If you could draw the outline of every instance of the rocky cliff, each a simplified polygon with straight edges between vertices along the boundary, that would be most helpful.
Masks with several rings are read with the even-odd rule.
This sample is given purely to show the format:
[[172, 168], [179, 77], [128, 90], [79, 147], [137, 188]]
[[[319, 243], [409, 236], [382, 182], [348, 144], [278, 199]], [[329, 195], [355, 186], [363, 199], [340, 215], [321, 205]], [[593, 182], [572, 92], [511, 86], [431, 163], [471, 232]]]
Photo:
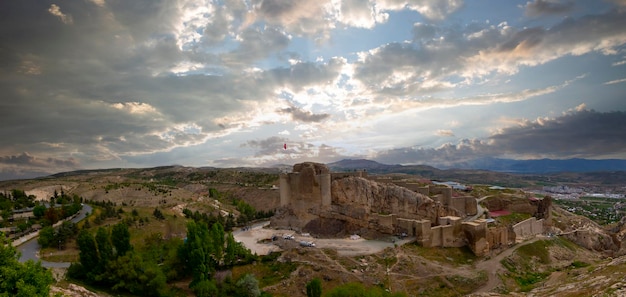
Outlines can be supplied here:
[[609, 256], [613, 256], [624, 255], [626, 251], [622, 246], [624, 242], [624, 235], [626, 235], [626, 231], [620, 230], [616, 230], [619, 232], [613, 232], [604, 228], [586, 217], [573, 214], [558, 207], [551, 208], [555, 214], [553, 221], [552, 228], [556, 230], [556, 233], [581, 246], [587, 249], [600, 252]]
[[446, 211], [439, 203], [424, 195], [412, 191], [406, 188], [390, 184], [382, 184], [362, 178], [354, 177], [349, 177], [333, 181], [331, 187], [332, 207], [332, 211], [337, 213], [347, 215], [359, 219], [365, 219], [364, 215], [370, 215], [374, 214], [385, 215], [393, 214], [403, 218], [414, 219], [428, 219], [432, 221], [436, 221], [437, 217], [446, 215]]

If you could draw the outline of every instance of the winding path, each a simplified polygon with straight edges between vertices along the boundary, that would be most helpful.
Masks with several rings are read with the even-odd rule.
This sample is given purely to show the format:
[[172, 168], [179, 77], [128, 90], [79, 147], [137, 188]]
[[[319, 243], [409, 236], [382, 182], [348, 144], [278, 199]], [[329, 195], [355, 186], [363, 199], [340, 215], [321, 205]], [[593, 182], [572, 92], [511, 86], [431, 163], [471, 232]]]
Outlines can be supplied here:
[[[37, 236], [33, 237], [24, 243], [17, 246], [17, 250], [21, 253], [19, 260], [21, 262], [25, 262], [29, 260], [37, 261], [41, 261], [42, 266], [50, 268], [65, 268], [69, 267], [71, 263], [67, 262], [50, 262], [39, 259], [39, 255], [40, 247], [37, 241]], [[85, 218], [87, 213], [91, 213], [93, 208], [85, 203], [77, 216], [71, 220], [73, 223], [77, 223]]]
[[547, 238], [537, 236], [532, 239], [515, 245], [492, 258], [488, 260], [479, 263], [475, 266], [479, 270], [485, 270], [487, 273], [488, 279], [487, 283], [476, 291], [474, 293], [486, 292], [490, 292], [495, 288], [501, 283], [498, 273], [503, 270], [502, 266], [500, 262], [503, 259], [511, 255], [520, 247], [534, 242], [539, 240], [543, 240]]

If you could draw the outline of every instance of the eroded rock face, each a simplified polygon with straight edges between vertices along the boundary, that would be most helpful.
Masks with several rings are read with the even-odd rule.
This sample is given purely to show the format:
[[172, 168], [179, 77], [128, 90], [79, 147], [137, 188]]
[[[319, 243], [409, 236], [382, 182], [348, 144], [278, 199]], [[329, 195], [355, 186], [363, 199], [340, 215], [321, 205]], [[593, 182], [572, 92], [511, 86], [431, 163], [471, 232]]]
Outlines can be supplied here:
[[589, 227], [591, 228], [580, 229], [568, 234], [563, 235], [568, 239], [577, 244], [585, 248], [590, 250], [602, 252], [609, 255], [614, 255], [614, 253], [619, 251], [619, 243], [616, 243], [611, 235], [606, 232], [606, 231], [599, 228], [593, 228]]
[[333, 181], [331, 186], [332, 210], [337, 213], [360, 219], [367, 219], [367, 215], [376, 214], [386, 215], [393, 214], [403, 218], [416, 219], [429, 219], [435, 222], [437, 217], [446, 215], [446, 213], [439, 203], [424, 195], [412, 191], [406, 188], [390, 184], [381, 184], [365, 179], [357, 177], [349, 177]]
[[553, 228], [558, 230], [561, 235], [571, 241], [587, 249], [599, 252], [609, 256], [614, 256], [623, 255], [625, 251], [623, 247], [623, 238], [619, 237], [619, 232], [613, 232], [616, 230], [607, 230], [590, 219], [583, 216], [576, 215], [563, 210], [559, 208], [551, 208], [559, 216], [555, 217], [556, 223]]

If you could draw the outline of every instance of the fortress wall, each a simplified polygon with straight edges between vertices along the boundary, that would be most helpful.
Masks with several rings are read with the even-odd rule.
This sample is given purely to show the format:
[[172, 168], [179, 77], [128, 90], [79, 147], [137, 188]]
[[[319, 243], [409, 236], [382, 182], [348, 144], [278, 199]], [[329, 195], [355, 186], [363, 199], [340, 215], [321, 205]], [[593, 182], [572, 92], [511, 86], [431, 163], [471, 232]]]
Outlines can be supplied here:
[[381, 227], [384, 229], [388, 230], [388, 233], [393, 233], [394, 229], [394, 216], [393, 214], [385, 215], [381, 214], [377, 214], [377, 217], [375, 218], [379, 225], [379, 227]]
[[456, 197], [451, 199], [451, 204], [450, 206], [455, 209], [464, 214], [466, 214], [465, 207], [465, 199], [462, 197]]
[[478, 203], [475, 197], [471, 196], [466, 196], [465, 199], [465, 211], [466, 215], [471, 216], [476, 215], [478, 211]]
[[469, 247], [475, 255], [481, 256], [485, 254], [489, 249], [489, 245], [487, 239], [487, 225], [486, 220], [478, 220], [470, 222], [463, 222], [462, 225], [463, 231], [467, 240]]
[[528, 219], [523, 221], [516, 224], [512, 227], [515, 234], [516, 240], [522, 240], [529, 237], [539, 234], [543, 233], [543, 220], [537, 220], [534, 216]]
[[319, 177], [320, 181], [321, 201], [322, 206], [330, 206], [332, 201], [331, 196], [331, 174], [320, 174]]
[[291, 190], [291, 188], [289, 180], [289, 175], [287, 174], [280, 174], [279, 180], [280, 184], [279, 183], [280, 191], [280, 206], [286, 206], [290, 204]]
[[446, 225], [448, 226], [441, 226], [440, 231], [441, 231], [441, 235], [442, 247], [456, 247], [455, 242], [456, 242], [454, 232], [454, 226], [450, 225]]
[[443, 194], [445, 198], [453, 196], [452, 195], [452, 188], [447, 186], [437, 185], [429, 185], [428, 187], [429, 191], [429, 195], [432, 195]]
[[490, 248], [498, 248], [504, 246], [508, 246], [509, 240], [508, 228], [504, 226], [500, 226], [502, 227], [496, 227], [488, 228], [487, 233], [487, 241], [489, 245]]
[[420, 192], [424, 187], [421, 186], [421, 184], [412, 182], [398, 181], [397, 182], [393, 182], [395, 185], [403, 187], [408, 189], [414, 192], [420, 193], [426, 195], [428, 195], [428, 192], [427, 189], [425, 193]]
[[399, 233], [405, 233], [409, 236], [417, 236], [416, 224], [415, 220], [401, 218], [397, 218], [396, 221], [396, 228]]
[[461, 212], [466, 215], [471, 216], [476, 214], [477, 212], [477, 203], [475, 198], [471, 196], [465, 196], [463, 197], [452, 197], [451, 200], [451, 206], [455, 209]]
[[438, 225], [453, 225], [455, 226], [460, 224], [461, 220], [461, 218], [456, 216], [445, 216], [443, 217], [439, 217], [438, 220]]
[[430, 247], [439, 247], [443, 246], [443, 241], [442, 237], [443, 231], [442, 233], [441, 228], [443, 228], [443, 226], [437, 226], [432, 228], [431, 229], [431, 242]]
[[426, 196], [430, 195], [429, 194], [429, 187], [427, 186], [423, 187], [420, 187], [416, 188], [416, 192]]
[[428, 247], [432, 246], [431, 241], [432, 234], [431, 225], [429, 220], [416, 220], [410, 219], [398, 218], [395, 219], [397, 231], [407, 233], [407, 235], [416, 237], [416, 242], [424, 247]]
[[544, 221], [543, 219], [539, 219], [541, 220], [536, 220], [530, 223], [533, 225], [531, 227], [533, 235], [542, 234], [544, 231], [543, 225]]

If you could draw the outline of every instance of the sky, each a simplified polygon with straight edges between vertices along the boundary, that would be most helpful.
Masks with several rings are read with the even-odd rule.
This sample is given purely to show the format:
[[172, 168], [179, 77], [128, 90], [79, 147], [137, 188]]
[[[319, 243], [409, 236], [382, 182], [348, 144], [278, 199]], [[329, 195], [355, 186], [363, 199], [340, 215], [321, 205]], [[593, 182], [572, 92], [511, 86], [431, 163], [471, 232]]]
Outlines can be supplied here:
[[0, 2], [0, 179], [26, 178], [71, 170], [172, 165], [203, 167], [268, 166], [312, 161], [327, 163], [345, 159], [368, 159], [388, 164], [424, 164], [441, 167], [484, 157], [520, 159], [553, 158], [626, 159], [626, 0], [549, 0], [515, 1], [487, 0], [219, 0], [12, 0]]

